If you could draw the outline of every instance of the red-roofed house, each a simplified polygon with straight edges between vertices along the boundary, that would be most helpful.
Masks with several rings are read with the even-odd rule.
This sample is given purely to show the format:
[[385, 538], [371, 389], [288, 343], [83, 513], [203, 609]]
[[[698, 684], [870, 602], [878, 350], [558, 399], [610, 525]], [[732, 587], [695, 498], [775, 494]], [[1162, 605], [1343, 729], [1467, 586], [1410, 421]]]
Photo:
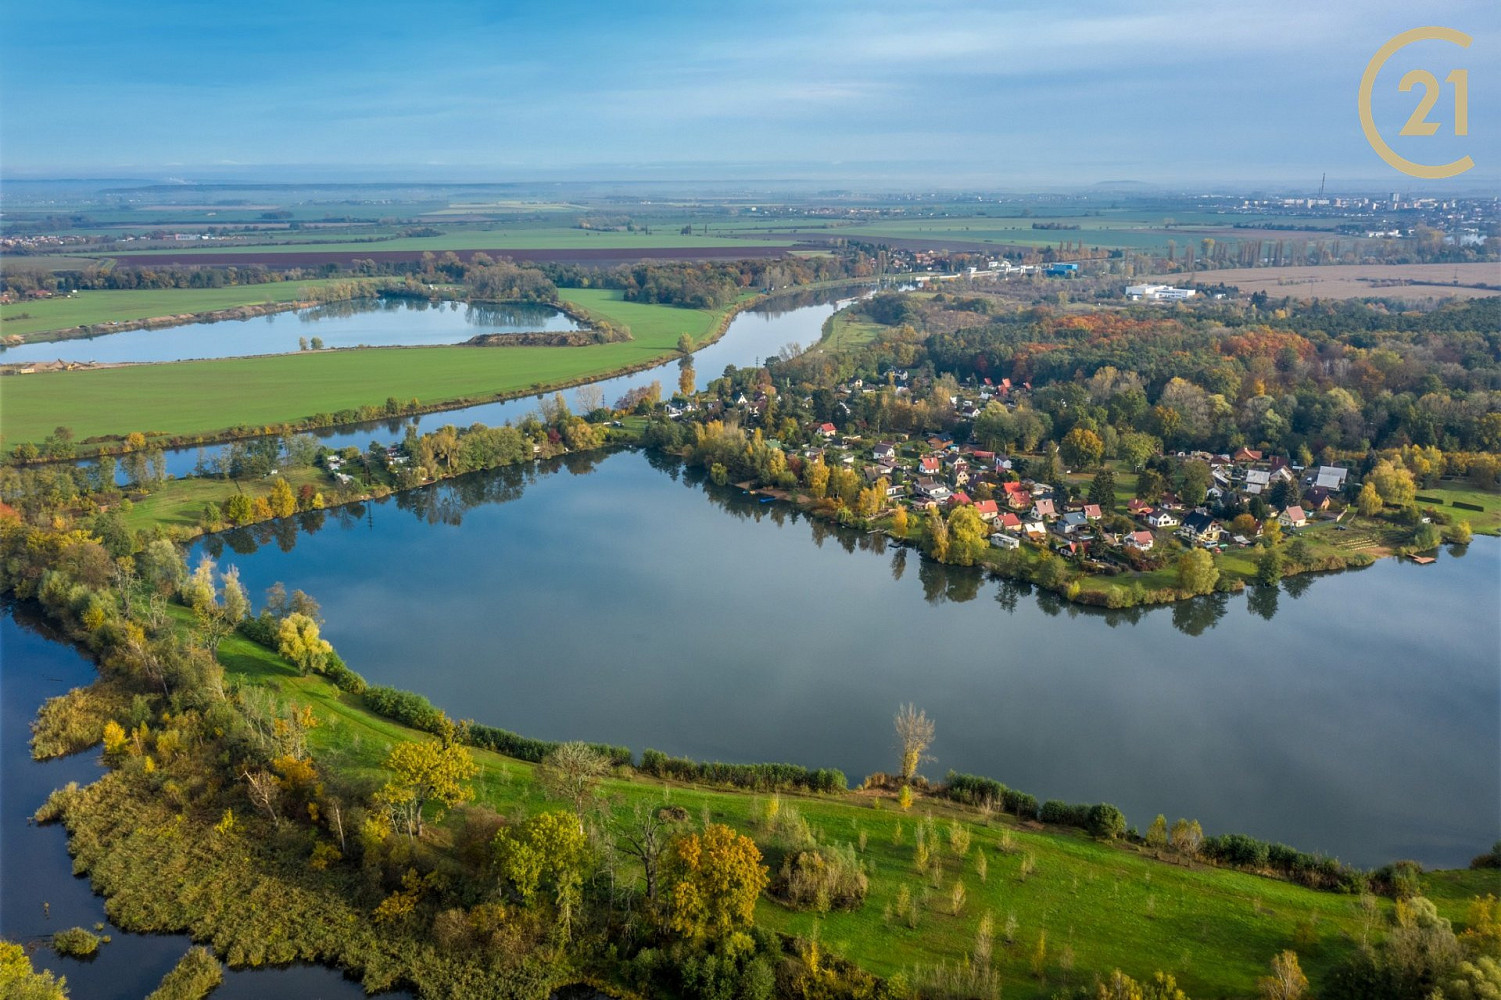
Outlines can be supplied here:
[[1087, 520], [1098, 520], [1102, 518], [1102, 512], [1099, 504], [1085, 504], [1083, 507], [1083, 514]]
[[818, 432], [826, 439], [834, 437], [837, 433], [837, 429], [834, 424], [825, 422], [818, 427]]
[[1054, 501], [1051, 499], [1040, 499], [1034, 502], [1032, 510], [1034, 517], [1041, 518], [1056, 517], [1057, 515]]
[[1022, 523], [1019, 517], [1015, 513], [1009, 512], [1000, 515], [998, 523], [1003, 530], [1014, 531], [1021, 531]]
[[1127, 506], [1128, 510], [1132, 515], [1143, 516], [1151, 512], [1153, 508], [1150, 504], [1138, 498], [1133, 498], [1128, 501]]
[[1304, 527], [1307, 523], [1307, 515], [1301, 506], [1295, 505], [1288, 507], [1279, 517], [1280, 523], [1287, 527]]
[[1130, 533], [1125, 537], [1124, 545], [1144, 552], [1152, 550], [1154, 543], [1154, 537], [1151, 532], [1142, 530]]
[[999, 510], [995, 499], [978, 501], [974, 505], [975, 509], [982, 519], [988, 522], [996, 520], [999, 516]]
[[957, 491], [949, 497], [948, 502], [951, 507], [955, 507], [972, 505], [973, 501], [964, 491]]
[[922, 457], [919, 462], [919, 471], [922, 475], [933, 476], [941, 474], [943, 466], [941, 457], [937, 455], [928, 455]]

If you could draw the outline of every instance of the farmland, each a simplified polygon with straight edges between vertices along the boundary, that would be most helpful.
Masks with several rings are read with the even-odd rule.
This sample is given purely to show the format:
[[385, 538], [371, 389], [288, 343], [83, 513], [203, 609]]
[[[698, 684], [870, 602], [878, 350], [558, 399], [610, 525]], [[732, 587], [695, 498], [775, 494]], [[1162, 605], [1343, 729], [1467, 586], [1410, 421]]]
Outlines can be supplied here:
[[[1199, 272], [1198, 280], [1237, 286], [1244, 295], [1262, 291], [1273, 297], [1342, 299], [1370, 297], [1422, 300], [1448, 297], [1475, 298], [1501, 294], [1501, 271], [1492, 263], [1461, 263], [1456, 264], [1346, 265], [1222, 269]], [[1147, 281], [1183, 282], [1184, 274], [1160, 274]]]

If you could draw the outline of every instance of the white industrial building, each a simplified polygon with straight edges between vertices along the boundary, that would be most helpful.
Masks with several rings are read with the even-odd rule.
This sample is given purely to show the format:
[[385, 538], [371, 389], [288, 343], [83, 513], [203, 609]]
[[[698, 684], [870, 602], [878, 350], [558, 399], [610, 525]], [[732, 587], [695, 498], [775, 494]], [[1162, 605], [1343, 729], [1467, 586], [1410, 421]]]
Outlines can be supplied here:
[[1140, 284], [1126, 287], [1125, 292], [1126, 298], [1134, 300], [1165, 301], [1180, 301], [1194, 297], [1197, 292], [1193, 289], [1184, 289], [1166, 285], [1154, 284]]

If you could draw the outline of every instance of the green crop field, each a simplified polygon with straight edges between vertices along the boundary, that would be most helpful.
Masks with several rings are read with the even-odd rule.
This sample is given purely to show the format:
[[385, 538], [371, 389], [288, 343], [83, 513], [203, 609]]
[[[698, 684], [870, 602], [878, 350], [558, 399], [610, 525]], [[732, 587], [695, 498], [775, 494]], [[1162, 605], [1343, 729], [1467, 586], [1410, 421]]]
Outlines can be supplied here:
[[84, 290], [69, 296], [0, 305], [0, 334], [23, 336], [84, 325], [206, 312], [265, 303], [295, 301], [305, 296], [309, 289], [328, 283], [319, 279], [200, 289]]
[[682, 332], [699, 341], [712, 332], [726, 312], [624, 302], [616, 290], [564, 289], [563, 298], [615, 322], [628, 325], [635, 339], [629, 342], [573, 347], [470, 348], [457, 346], [344, 350], [9, 376], [0, 383], [0, 432], [6, 445], [41, 440], [57, 426], [70, 426], [79, 439], [140, 431], [165, 435], [200, 434], [237, 426], [264, 426], [384, 401], [389, 397], [435, 404], [451, 400], [478, 400], [525, 392], [668, 358]]
[[[1172, 972], [1191, 996], [1249, 996], [1275, 953], [1295, 947], [1314, 984], [1353, 949], [1363, 930], [1356, 898], [1308, 890], [1283, 881], [1157, 857], [1134, 847], [1097, 842], [1080, 833], [992, 819], [939, 800], [920, 799], [908, 813], [885, 794], [853, 793], [840, 796], [783, 795], [776, 799], [781, 824], [797, 814], [827, 843], [857, 845], [870, 874], [870, 895], [855, 912], [797, 913], [764, 896], [757, 907], [756, 922], [782, 932], [817, 938], [820, 945], [881, 976], [967, 958], [982, 914], [992, 914], [996, 934], [995, 961], [1008, 997], [1041, 999], [1118, 967], [1140, 980], [1157, 970]], [[320, 764], [379, 780], [381, 760], [392, 743], [428, 737], [365, 710], [357, 697], [340, 692], [318, 676], [303, 676], [278, 656], [234, 635], [223, 643], [219, 654], [230, 672], [313, 708], [321, 723], [310, 737]], [[786, 845], [766, 820], [772, 797], [673, 784], [626, 773], [606, 782], [603, 790], [613, 812], [626, 816], [636, 802], [679, 804], [692, 816], [729, 824], [754, 836], [774, 871]], [[532, 778], [532, 764], [477, 750], [476, 801], [505, 815], [562, 807], [544, 798]], [[1467, 903], [1487, 885], [1476, 871], [1425, 874], [1425, 886], [1445, 916], [1462, 921]], [[919, 874], [914, 862], [916, 829], [930, 813], [935, 820], [939, 877]], [[917, 903], [915, 926], [887, 912], [903, 890]], [[957, 821], [972, 841], [962, 854], [950, 847], [949, 831]], [[1041, 977], [1031, 971], [1032, 956], [1043, 933], [1047, 941]], [[964, 885], [964, 903], [953, 906], [955, 882]], [[988, 863], [982, 879], [977, 860], [982, 851]], [[476, 720], [501, 726], [517, 720]]]

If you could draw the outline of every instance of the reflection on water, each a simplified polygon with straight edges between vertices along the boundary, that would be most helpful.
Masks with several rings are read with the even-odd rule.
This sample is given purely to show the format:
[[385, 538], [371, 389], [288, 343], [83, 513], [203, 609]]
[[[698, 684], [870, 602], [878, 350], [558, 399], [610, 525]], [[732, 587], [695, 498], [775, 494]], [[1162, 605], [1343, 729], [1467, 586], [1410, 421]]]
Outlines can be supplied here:
[[887, 730], [894, 705], [916, 699], [939, 723], [937, 778], [947, 768], [988, 774], [1045, 798], [1116, 802], [1139, 824], [1159, 812], [1200, 818], [1209, 832], [1240, 831], [1370, 865], [1410, 856], [1431, 864], [1461, 864], [1494, 841], [1501, 802], [1500, 625], [1493, 617], [1443, 636], [1438, 658], [1432, 624], [1456, 607], [1497, 605], [1501, 544], [1478, 538], [1463, 558], [1424, 568], [1388, 559], [1362, 571], [1301, 578], [1153, 609], [1096, 610], [975, 569], [938, 565], [882, 537], [808, 518], [795, 508], [710, 484], [702, 473], [660, 456], [626, 452], [473, 475], [321, 517], [223, 534], [203, 544], [237, 565], [253, 593], [280, 579], [316, 595], [329, 621], [326, 632], [348, 662], [373, 682], [419, 690], [451, 713], [548, 739], [596, 739], [707, 759], [783, 759], [860, 775], [889, 766]]
[[570, 316], [548, 306], [531, 304], [469, 304], [401, 298], [342, 300], [292, 312], [274, 313], [246, 319], [193, 323], [158, 329], [144, 329], [0, 349], [0, 363], [66, 361], [111, 363], [132, 362], [159, 362], [297, 352], [317, 337], [325, 348], [459, 344], [478, 334], [569, 331], [580, 328]]

